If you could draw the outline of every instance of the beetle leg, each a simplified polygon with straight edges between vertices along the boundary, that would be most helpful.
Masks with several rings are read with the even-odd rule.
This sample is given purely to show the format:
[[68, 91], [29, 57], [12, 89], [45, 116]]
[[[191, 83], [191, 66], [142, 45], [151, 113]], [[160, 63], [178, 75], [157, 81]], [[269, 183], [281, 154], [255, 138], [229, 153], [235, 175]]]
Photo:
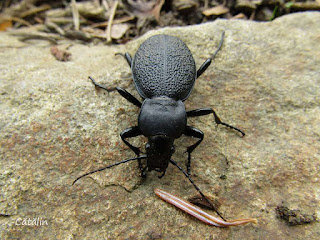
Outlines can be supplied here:
[[220, 124], [235, 130], [241, 133], [243, 138], [245, 135], [245, 133], [239, 129], [221, 121], [220, 119], [212, 108], [200, 108], [202, 109], [197, 109], [189, 111], [187, 111], [187, 117], [194, 117], [207, 115], [212, 113], [214, 116], [214, 117], [216, 124]]
[[[123, 142], [138, 156], [139, 156], [141, 151], [140, 150], [139, 148], [132, 145], [125, 139], [129, 138], [136, 137], [140, 135], [141, 135], [141, 133], [138, 127], [139, 126], [135, 126], [126, 129], [120, 133], [120, 136]], [[142, 164], [141, 160], [139, 159], [138, 158], [138, 163], [139, 169], [141, 173], [141, 177], [145, 177], [146, 176], [145, 169]]]
[[132, 59], [131, 55], [127, 52], [125, 54], [121, 53], [117, 53], [114, 55], [119, 55], [125, 58], [131, 69], [132, 63]]
[[125, 139], [129, 138], [136, 137], [140, 135], [141, 135], [141, 133], [138, 127], [139, 126], [135, 126], [126, 129], [120, 133], [120, 136], [123, 142], [124, 142], [138, 157], [140, 153], [140, 149], [139, 148], [132, 145]]
[[107, 91], [108, 92], [114, 91], [116, 89], [120, 95], [133, 104], [139, 107], [140, 108], [142, 104], [141, 103], [140, 101], [131, 94], [124, 89], [120, 87], [112, 88], [108, 88], [101, 85], [96, 82], [93, 78], [89, 76], [89, 78], [95, 86], [96, 87], [100, 88]]
[[141, 108], [141, 104], [142, 105], [140, 101], [131, 94], [124, 89], [119, 87], [116, 87], [116, 89], [120, 95], [133, 104], [138, 107]]
[[220, 50], [222, 46], [224, 39], [225, 32], [223, 32], [222, 35], [219, 45], [217, 49], [214, 54], [211, 55], [200, 67], [197, 72], [197, 78], [200, 77], [205, 70], [209, 67], [212, 61]]
[[187, 136], [192, 137], [199, 138], [199, 140], [195, 143], [187, 148], [188, 156], [188, 161], [186, 166], [187, 168], [187, 172], [189, 176], [191, 172], [191, 154], [195, 149], [201, 142], [203, 139], [204, 135], [202, 131], [193, 127], [189, 126], [186, 126], [185, 132], [183, 134]]

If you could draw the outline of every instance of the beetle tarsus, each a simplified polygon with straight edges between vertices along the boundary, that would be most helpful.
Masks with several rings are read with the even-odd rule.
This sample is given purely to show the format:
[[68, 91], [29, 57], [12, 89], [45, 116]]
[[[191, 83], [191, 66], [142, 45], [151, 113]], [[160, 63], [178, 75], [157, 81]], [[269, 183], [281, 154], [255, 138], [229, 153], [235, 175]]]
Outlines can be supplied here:
[[245, 133], [239, 129], [233, 126], [226, 123], [222, 122], [213, 109], [211, 109], [214, 116], [214, 117], [216, 124], [220, 124], [235, 130], [241, 133], [243, 138], [245, 135]]
[[125, 54], [121, 53], [117, 53], [114, 55], [119, 55], [125, 58], [127, 62], [130, 67], [132, 66], [132, 59], [131, 55], [127, 52]]
[[160, 179], [165, 175], [166, 171], [167, 170], [163, 171], [161, 175], [158, 176], [159, 180]]
[[245, 135], [245, 133], [241, 130], [237, 128], [226, 123], [222, 122], [218, 116], [212, 108], [200, 108], [202, 109], [198, 109], [192, 110], [187, 112], [187, 117], [194, 117], [207, 115], [212, 114], [214, 115], [214, 119], [216, 123], [217, 124], [219, 125], [220, 124], [235, 130], [241, 133], [243, 138]]
[[108, 92], [112, 92], [113, 91], [117, 89], [113, 87], [109, 88], [106, 87], [99, 84], [90, 76], [88, 78], [91, 80], [95, 87], [102, 89]]

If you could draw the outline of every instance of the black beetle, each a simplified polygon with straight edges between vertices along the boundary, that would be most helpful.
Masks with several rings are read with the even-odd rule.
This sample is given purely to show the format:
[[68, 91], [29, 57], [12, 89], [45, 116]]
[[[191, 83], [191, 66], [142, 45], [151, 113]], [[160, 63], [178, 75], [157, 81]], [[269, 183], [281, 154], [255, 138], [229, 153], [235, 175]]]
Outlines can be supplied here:
[[[186, 44], [179, 38], [167, 35], [156, 35], [149, 38], [141, 44], [133, 59], [129, 53], [121, 54], [124, 57], [131, 68], [134, 82], [136, 88], [144, 103], [142, 103], [127, 91], [119, 87], [116, 88], [120, 95], [133, 104], [141, 108], [138, 119], [138, 125], [124, 130], [120, 135], [123, 142], [138, 156], [96, 170], [85, 174], [77, 178], [74, 183], [81, 178], [90, 174], [133, 160], [138, 160], [142, 178], [146, 176], [146, 171], [154, 170], [162, 173], [159, 178], [163, 177], [168, 166], [169, 162], [178, 167], [194, 186], [201, 195], [212, 207], [222, 217], [212, 204], [205, 197], [190, 177], [191, 154], [194, 150], [201, 142], [204, 136], [203, 132], [191, 126], [187, 125], [187, 118], [206, 115], [213, 114], [216, 123], [224, 125], [239, 132], [244, 136], [245, 134], [241, 130], [221, 121], [213, 109], [209, 108], [204, 108], [188, 111], [185, 108], [184, 102], [190, 94], [196, 79], [208, 68], [214, 58], [221, 48], [224, 38], [224, 31], [218, 49], [196, 70], [195, 62], [191, 53]], [[182, 134], [190, 137], [194, 137], [199, 140], [187, 148], [188, 157], [187, 166], [187, 172], [182, 169], [171, 157], [175, 151], [173, 143], [175, 139], [180, 138]], [[139, 136], [140, 135], [147, 137], [148, 141], [145, 147], [146, 153], [140, 156], [140, 149], [130, 144], [126, 139]], [[99, 88], [110, 91], [109, 89], [96, 83], [94, 79], [89, 77], [94, 85]], [[141, 159], [146, 159], [146, 164], [141, 163]]]

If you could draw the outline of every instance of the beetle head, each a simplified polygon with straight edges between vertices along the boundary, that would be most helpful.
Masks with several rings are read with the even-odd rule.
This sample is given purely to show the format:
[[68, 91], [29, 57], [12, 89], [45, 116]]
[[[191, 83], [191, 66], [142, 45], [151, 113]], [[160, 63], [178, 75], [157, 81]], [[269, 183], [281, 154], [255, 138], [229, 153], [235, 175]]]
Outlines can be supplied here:
[[154, 170], [160, 172], [164, 172], [167, 168], [172, 155], [173, 154], [175, 150], [173, 145], [174, 139], [171, 138], [164, 135], [158, 135], [150, 137], [149, 137], [145, 147], [146, 148], [147, 162], [147, 167], [149, 171]]

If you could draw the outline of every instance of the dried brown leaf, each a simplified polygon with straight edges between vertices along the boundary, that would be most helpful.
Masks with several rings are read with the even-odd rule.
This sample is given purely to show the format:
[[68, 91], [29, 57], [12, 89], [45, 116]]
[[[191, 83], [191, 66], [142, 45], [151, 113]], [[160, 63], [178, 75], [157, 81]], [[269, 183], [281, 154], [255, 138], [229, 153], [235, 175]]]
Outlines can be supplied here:
[[[208, 203], [202, 196], [199, 195], [195, 195], [189, 198], [188, 197], [188, 201], [198, 206], [213, 210], [212, 209], [212, 206], [209, 204]], [[221, 204], [216, 200], [218, 199], [211, 197], [213, 196], [205, 195], [210, 201], [214, 203], [214, 206], [219, 207]]]
[[193, 9], [197, 7], [199, 3], [199, 1], [195, 0], [176, 0], [172, 2], [172, 6], [174, 10], [181, 11], [189, 10]]
[[12, 21], [6, 21], [1, 23], [0, 24], [0, 31], [6, 31], [6, 29], [12, 27]]
[[226, 7], [222, 5], [218, 5], [218, 6], [204, 10], [202, 13], [204, 13], [202, 14], [206, 16], [210, 16], [214, 15], [217, 16], [222, 15], [229, 12], [229, 8]]
[[129, 30], [130, 26], [131, 25], [123, 23], [121, 24], [114, 24], [112, 27], [111, 31], [111, 35], [112, 39], [119, 39]]
[[157, 21], [159, 22], [160, 20], [160, 12], [165, 0], [155, 0], [151, 1], [137, 0], [136, 1], [130, 0], [127, 0], [123, 1], [124, 5], [128, 8], [130, 12], [139, 17], [145, 17], [154, 16]]
[[160, 23], [160, 15], [161, 9], [165, 1], [166, 0], [161, 0], [157, 1], [157, 2], [151, 12], [152, 14], [155, 18], [158, 23]]
[[236, 15], [231, 18], [232, 19], [247, 19], [246, 15], [242, 13], [240, 13]]
[[86, 18], [91, 18], [102, 19], [106, 20], [105, 11], [104, 7], [99, 5], [99, 3], [90, 1], [86, 1], [84, 2], [77, 2], [76, 5], [80, 15]]
[[89, 26], [87, 27], [82, 27], [82, 29], [81, 30], [86, 33], [90, 34], [93, 38], [97, 38], [101, 39], [106, 40], [106, 34], [105, 30], [103, 30], [98, 28], [94, 28]]

